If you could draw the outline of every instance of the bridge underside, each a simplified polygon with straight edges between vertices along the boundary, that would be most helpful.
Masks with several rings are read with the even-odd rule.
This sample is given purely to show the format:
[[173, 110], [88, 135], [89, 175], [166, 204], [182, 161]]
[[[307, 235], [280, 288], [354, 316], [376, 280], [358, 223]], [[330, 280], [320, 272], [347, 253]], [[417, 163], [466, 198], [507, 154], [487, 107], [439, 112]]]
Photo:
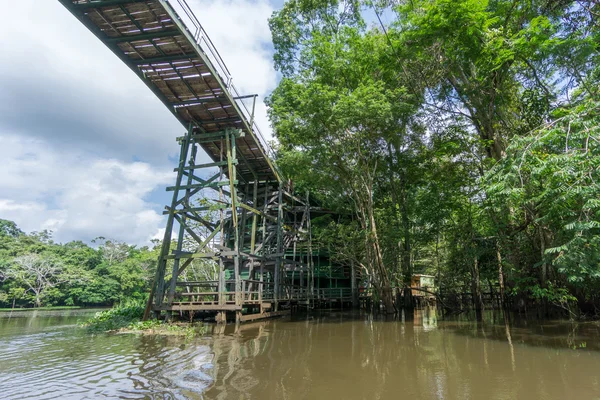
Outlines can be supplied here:
[[[235, 313], [236, 320], [245, 320], [274, 315], [295, 304], [311, 305], [321, 302], [345, 302], [353, 299], [350, 289], [331, 288], [331, 279], [327, 289], [320, 289], [322, 277], [315, 276], [314, 263], [319, 253], [312, 248], [311, 231], [311, 211], [307, 194], [294, 195], [290, 186], [284, 183], [270, 158], [270, 149], [254, 122], [253, 105], [249, 107], [243, 102], [257, 97], [240, 95], [233, 84], [229, 71], [206, 33], [184, 0], [58, 0], [137, 75], [167, 107], [186, 129], [185, 134], [177, 139], [181, 145], [175, 185], [166, 189], [173, 193], [171, 203], [165, 209], [167, 223], [155, 280], [147, 311], [169, 316], [174, 312], [214, 312], [221, 321], [227, 312]], [[210, 162], [199, 162], [203, 150], [209, 156]], [[185, 24], [176, 9], [185, 15], [189, 25]]]

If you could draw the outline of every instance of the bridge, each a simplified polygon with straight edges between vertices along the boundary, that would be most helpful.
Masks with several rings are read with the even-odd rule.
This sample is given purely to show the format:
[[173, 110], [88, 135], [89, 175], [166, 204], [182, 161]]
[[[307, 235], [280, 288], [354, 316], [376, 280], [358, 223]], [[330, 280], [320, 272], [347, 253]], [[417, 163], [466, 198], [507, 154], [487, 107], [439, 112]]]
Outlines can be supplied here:
[[[314, 246], [311, 233], [311, 220], [317, 210], [310, 206], [309, 193], [295, 194], [290, 183], [283, 180], [273, 160], [273, 153], [254, 121], [255, 95], [241, 95], [233, 84], [231, 75], [214, 45], [185, 0], [59, 0], [70, 12], [134, 72], [163, 103], [185, 128], [185, 134], [178, 138], [180, 152], [174, 185], [167, 188], [172, 194], [172, 201], [164, 210], [167, 220], [157, 271], [145, 316], [187, 312], [214, 314], [217, 321], [226, 321], [228, 314], [238, 322], [277, 315], [296, 305], [312, 307], [324, 304], [356, 302], [356, 279], [351, 268], [331, 265], [329, 257]], [[212, 162], [198, 163], [200, 149], [208, 155]]]

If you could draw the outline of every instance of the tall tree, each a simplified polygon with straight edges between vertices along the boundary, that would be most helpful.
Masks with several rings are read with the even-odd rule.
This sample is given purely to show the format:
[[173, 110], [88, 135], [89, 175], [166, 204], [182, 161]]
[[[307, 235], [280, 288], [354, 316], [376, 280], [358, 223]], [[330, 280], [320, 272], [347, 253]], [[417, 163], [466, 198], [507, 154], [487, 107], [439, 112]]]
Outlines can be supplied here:
[[5, 271], [6, 276], [13, 279], [27, 288], [26, 292], [28, 291], [32, 293], [34, 297], [34, 303], [36, 307], [41, 307], [43, 296], [47, 290], [56, 286], [61, 282], [61, 265], [55, 260], [32, 253], [20, 256], [14, 259], [14, 261]]

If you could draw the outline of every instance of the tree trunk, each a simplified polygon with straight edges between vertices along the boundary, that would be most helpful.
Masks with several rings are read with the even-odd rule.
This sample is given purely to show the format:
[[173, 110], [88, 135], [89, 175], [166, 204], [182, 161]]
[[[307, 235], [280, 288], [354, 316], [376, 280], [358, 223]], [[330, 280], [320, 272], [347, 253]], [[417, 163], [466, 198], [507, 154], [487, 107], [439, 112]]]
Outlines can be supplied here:
[[410, 221], [408, 213], [408, 204], [407, 193], [404, 176], [401, 180], [402, 184], [401, 202], [402, 223], [403, 233], [403, 249], [402, 260], [404, 275], [404, 284], [410, 286], [411, 278], [412, 280], [413, 271], [411, 259], [411, 242]]
[[546, 283], [548, 279], [548, 271], [547, 264], [545, 261], [545, 257], [546, 243], [544, 229], [541, 225], [539, 228], [540, 248], [540, 255], [542, 264], [541, 265], [541, 274], [540, 278], [542, 287], [546, 287]]
[[[365, 192], [362, 197], [362, 213], [367, 221], [364, 221], [369, 232], [368, 245], [376, 277], [376, 281], [379, 283], [378, 287], [379, 295], [383, 303], [386, 313], [390, 314], [395, 313], [395, 309], [393, 300], [393, 296], [388, 272], [384, 264], [378, 235], [377, 226], [374, 213], [374, 208], [372, 196], [372, 179], [367, 171], [365, 175], [363, 183]], [[361, 197], [359, 193], [358, 197]]]
[[496, 244], [496, 253], [497, 259], [498, 275], [499, 291], [500, 303], [500, 307], [503, 308], [505, 307], [505, 294], [504, 279], [502, 261], [500, 243], [499, 239], [497, 239]]
[[395, 313], [392, 291], [388, 274], [384, 264], [378, 237], [376, 224], [372, 207], [368, 212], [370, 219], [372, 239], [371, 239], [376, 266], [380, 276], [380, 296], [384, 305], [386, 313], [390, 314]]
[[[394, 217], [395, 229], [398, 233], [400, 231], [401, 219], [396, 210], [396, 205], [399, 205], [398, 194], [397, 180], [395, 178], [395, 170], [398, 168], [394, 166], [393, 161], [394, 157], [393, 156], [392, 147], [391, 143], [388, 143], [388, 166], [389, 170], [388, 173], [390, 184], [390, 190], [392, 202], [392, 212]], [[400, 251], [400, 246], [399, 246], [393, 250], [398, 250], [398, 253], [394, 255], [393, 259], [394, 261], [395, 282], [397, 284], [401, 275], [401, 264], [399, 255]]]
[[479, 273], [478, 258], [474, 257], [473, 263], [472, 274], [472, 290], [473, 300], [475, 308], [477, 321], [482, 321], [482, 314], [484, 306], [483, 305], [483, 301], [481, 291], [480, 277]]

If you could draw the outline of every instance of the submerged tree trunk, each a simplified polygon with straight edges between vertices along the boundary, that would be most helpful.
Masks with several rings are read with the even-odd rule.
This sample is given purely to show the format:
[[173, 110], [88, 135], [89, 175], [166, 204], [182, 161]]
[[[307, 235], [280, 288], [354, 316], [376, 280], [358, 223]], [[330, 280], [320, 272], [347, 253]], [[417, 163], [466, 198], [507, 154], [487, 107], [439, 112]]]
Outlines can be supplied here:
[[359, 186], [354, 189], [354, 195], [363, 228], [367, 232], [366, 245], [368, 255], [367, 258], [375, 277], [376, 286], [379, 296], [382, 301], [386, 313], [395, 313], [393, 297], [388, 271], [384, 263], [378, 234], [373, 201], [373, 178], [371, 174], [370, 168], [367, 167], [361, 177]]
[[478, 258], [476, 255], [473, 260], [472, 275], [472, 292], [473, 300], [475, 308], [477, 321], [482, 321], [482, 314], [484, 306], [483, 305], [483, 301], [481, 291], [480, 275], [479, 272]]
[[380, 296], [383, 302], [386, 313], [390, 314], [395, 312], [393, 297], [389, 276], [384, 264], [381, 249], [377, 232], [377, 228], [373, 210], [372, 202], [369, 202], [368, 213], [370, 221], [371, 232], [371, 243], [373, 250], [374, 261], [376, 269], [379, 273], [381, 286], [380, 289]]
[[[388, 174], [390, 185], [390, 191], [392, 203], [392, 213], [394, 217], [395, 231], [400, 233], [401, 222], [401, 218], [396, 209], [396, 205], [399, 205], [399, 201], [397, 180], [395, 177], [395, 172], [397, 168], [394, 164], [394, 154], [392, 151], [392, 144], [388, 142]], [[398, 246], [394, 248], [393, 258], [394, 262], [393, 270], [395, 274], [394, 278], [396, 286], [400, 283], [402, 274], [402, 267], [400, 258], [402, 253], [401, 243], [398, 239]]]
[[504, 278], [501, 251], [500, 242], [497, 238], [496, 245], [496, 253], [497, 259], [498, 277], [499, 289], [500, 307], [505, 309], [505, 295]]

